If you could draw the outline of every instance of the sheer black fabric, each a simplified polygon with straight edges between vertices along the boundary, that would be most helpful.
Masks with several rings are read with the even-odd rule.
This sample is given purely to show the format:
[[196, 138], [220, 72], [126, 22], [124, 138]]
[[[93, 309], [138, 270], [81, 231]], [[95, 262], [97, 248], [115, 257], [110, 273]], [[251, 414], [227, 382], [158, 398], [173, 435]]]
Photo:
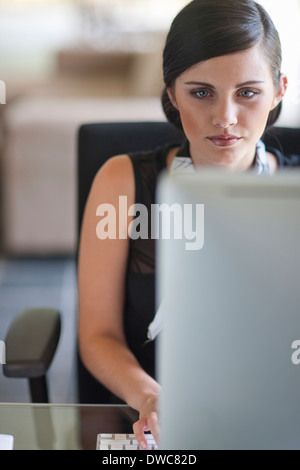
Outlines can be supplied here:
[[171, 144], [164, 147], [158, 148], [153, 151], [129, 155], [134, 169], [136, 189], [135, 200], [136, 204], [142, 204], [147, 210], [147, 216], [148, 236], [145, 238], [130, 239], [129, 255], [126, 290], [127, 294], [124, 317], [124, 327], [127, 340], [129, 347], [135, 355], [141, 365], [151, 376], [155, 377], [155, 341], [147, 342], [147, 333], [148, 327], [155, 315], [155, 239], [151, 237], [151, 205], [155, 203], [155, 196], [158, 174], [166, 168], [166, 157], [169, 149], [176, 146], [176, 144]]

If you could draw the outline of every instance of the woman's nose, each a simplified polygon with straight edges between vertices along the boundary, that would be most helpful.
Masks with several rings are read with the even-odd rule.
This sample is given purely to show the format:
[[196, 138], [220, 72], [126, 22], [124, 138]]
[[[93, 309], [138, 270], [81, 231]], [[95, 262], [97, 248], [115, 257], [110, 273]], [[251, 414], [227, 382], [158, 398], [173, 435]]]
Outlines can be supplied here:
[[223, 128], [225, 129], [234, 126], [237, 122], [237, 112], [235, 104], [228, 100], [224, 100], [217, 105], [215, 109], [212, 122], [215, 127]]

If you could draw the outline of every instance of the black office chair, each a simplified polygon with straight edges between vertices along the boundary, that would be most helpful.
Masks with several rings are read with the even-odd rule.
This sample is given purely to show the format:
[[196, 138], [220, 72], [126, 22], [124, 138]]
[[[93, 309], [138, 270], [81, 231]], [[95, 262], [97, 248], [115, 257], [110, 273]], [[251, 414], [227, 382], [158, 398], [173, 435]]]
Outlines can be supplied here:
[[265, 133], [262, 139], [266, 145], [274, 148], [281, 151], [284, 155], [288, 156], [292, 159], [296, 156], [294, 161], [299, 162], [300, 148], [300, 128], [277, 127], [273, 127]]
[[48, 403], [49, 399], [46, 375], [53, 358], [59, 341], [61, 329], [61, 315], [58, 310], [50, 308], [31, 308], [23, 311], [17, 316], [10, 327], [5, 341], [6, 355], [6, 362], [3, 366], [3, 371], [5, 376], [15, 378], [28, 378], [31, 398], [32, 403]]
[[[144, 122], [140, 123], [115, 123], [85, 124], [80, 127], [78, 135], [78, 240], [86, 200], [95, 174], [104, 162], [113, 155], [154, 148], [167, 142], [180, 142], [183, 138], [182, 133], [167, 122]], [[5, 376], [29, 378], [33, 402], [48, 402], [48, 396], [46, 378], [46, 373], [50, 365], [59, 340], [60, 328], [60, 313], [52, 309], [33, 309], [22, 313], [13, 323], [6, 338], [6, 364], [3, 368]], [[109, 403], [109, 392], [91, 376], [82, 363], [78, 353], [78, 391], [80, 403]], [[300, 155], [300, 129], [284, 128], [273, 128], [265, 134], [263, 139], [267, 145], [276, 148], [286, 154]]]

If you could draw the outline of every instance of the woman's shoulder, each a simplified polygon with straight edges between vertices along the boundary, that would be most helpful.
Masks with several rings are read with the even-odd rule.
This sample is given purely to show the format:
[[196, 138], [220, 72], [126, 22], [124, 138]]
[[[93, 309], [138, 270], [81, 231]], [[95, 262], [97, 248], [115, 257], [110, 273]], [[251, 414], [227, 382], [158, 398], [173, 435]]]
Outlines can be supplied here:
[[105, 163], [101, 166], [96, 174], [96, 177], [100, 175], [117, 177], [121, 175], [123, 171], [129, 171], [131, 165], [130, 161], [130, 157], [129, 154], [120, 154], [111, 157], [107, 159]]
[[108, 200], [113, 199], [119, 195], [123, 195], [132, 196], [134, 192], [134, 174], [130, 158], [128, 154], [121, 154], [110, 157], [98, 170], [94, 178], [91, 189], [91, 194], [102, 199], [104, 197]]
[[159, 146], [153, 149], [131, 152], [110, 157], [97, 172], [93, 181], [92, 190], [97, 193], [104, 190], [109, 192], [126, 194], [131, 193], [137, 184], [146, 179], [149, 183], [153, 180], [154, 185], [159, 172], [165, 168], [167, 163], [167, 157], [171, 149], [176, 147], [179, 143], [169, 143], [162, 146]]
[[96, 175], [97, 178], [108, 177], [112, 176], [116, 178], [125, 174], [132, 172], [132, 168], [135, 164], [144, 165], [149, 165], [154, 164], [163, 167], [166, 165], [167, 156], [171, 148], [178, 146], [178, 143], [167, 143], [167, 144], [150, 149], [129, 152], [125, 154], [116, 155], [109, 158], [98, 171]]

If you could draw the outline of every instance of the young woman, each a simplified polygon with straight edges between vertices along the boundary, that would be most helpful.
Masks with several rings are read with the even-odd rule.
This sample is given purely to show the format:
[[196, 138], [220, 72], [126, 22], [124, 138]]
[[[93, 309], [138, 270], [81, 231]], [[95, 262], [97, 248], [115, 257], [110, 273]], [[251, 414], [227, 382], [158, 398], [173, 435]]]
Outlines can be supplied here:
[[[280, 112], [281, 101], [287, 85], [287, 79], [281, 72], [281, 48], [278, 34], [270, 18], [262, 6], [251, 0], [194, 0], [183, 9], [173, 21], [165, 44], [163, 65], [165, 88], [162, 97], [163, 108], [169, 120], [184, 131], [186, 142], [181, 148], [174, 144], [138, 155], [122, 155], [111, 158], [96, 175], [86, 207], [81, 237], [79, 259], [79, 337], [81, 357], [93, 375], [117, 396], [139, 412], [139, 419], [134, 425], [134, 432], [142, 447], [146, 447], [144, 431], [149, 429], [158, 442], [159, 435], [158, 401], [160, 387], [155, 378], [154, 342], [147, 342], [147, 329], [155, 314], [155, 297], [154, 280], [155, 266], [154, 239], [133, 239], [128, 236], [100, 240], [96, 235], [96, 208], [102, 203], [112, 204], [116, 209], [116, 220], [119, 224], [119, 196], [127, 196], [127, 207], [139, 202], [149, 208], [154, 199], [157, 175], [164, 167], [173, 172], [177, 156], [186, 156], [193, 167], [214, 166], [229, 171], [246, 171], [253, 166], [260, 172], [274, 173], [278, 168], [290, 163], [280, 152], [265, 149], [259, 141], [267, 126], [274, 124]], [[132, 218], [125, 215], [116, 233], [127, 234]]]

